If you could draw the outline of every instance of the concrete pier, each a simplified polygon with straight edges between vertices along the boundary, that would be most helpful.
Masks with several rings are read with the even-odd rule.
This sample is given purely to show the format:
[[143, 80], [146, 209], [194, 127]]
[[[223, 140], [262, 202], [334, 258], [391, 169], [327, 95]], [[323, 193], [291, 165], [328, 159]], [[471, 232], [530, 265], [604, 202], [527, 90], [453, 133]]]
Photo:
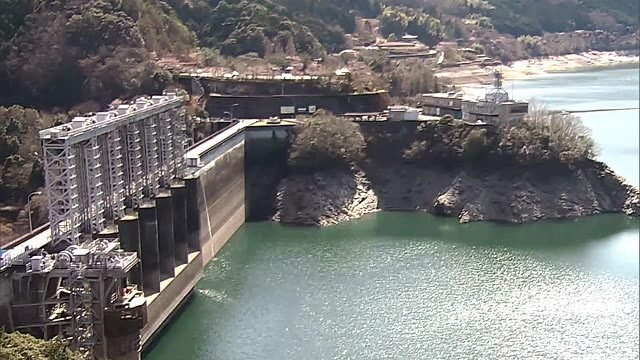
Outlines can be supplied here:
[[170, 192], [164, 192], [155, 197], [157, 214], [158, 238], [160, 266], [160, 270], [162, 278], [175, 277], [174, 240], [174, 230], [173, 213], [172, 198]]
[[200, 210], [199, 205], [198, 178], [185, 178], [186, 194], [186, 220], [188, 240], [188, 247], [190, 251], [198, 251], [201, 249], [200, 238]]
[[172, 195], [173, 215], [174, 247], [174, 254], [175, 264], [178, 265], [186, 264], [188, 261], [188, 255], [189, 251], [188, 244], [187, 221], [186, 198], [186, 188], [184, 184], [177, 184], [172, 186], [170, 190]]
[[160, 258], [158, 240], [157, 213], [155, 202], [149, 202], [144, 204], [138, 209], [138, 213], [140, 221], [140, 230], [141, 248], [142, 254], [141, 258], [142, 264], [143, 286], [145, 297], [160, 291], [160, 283], [161, 279], [160, 272]]
[[[118, 221], [119, 239], [121, 248], [126, 251], [136, 252], [139, 259], [143, 258], [142, 257], [140, 235], [140, 223], [137, 215], [126, 215]], [[142, 268], [140, 262], [129, 272], [128, 281], [137, 285], [139, 289], [143, 289]]]

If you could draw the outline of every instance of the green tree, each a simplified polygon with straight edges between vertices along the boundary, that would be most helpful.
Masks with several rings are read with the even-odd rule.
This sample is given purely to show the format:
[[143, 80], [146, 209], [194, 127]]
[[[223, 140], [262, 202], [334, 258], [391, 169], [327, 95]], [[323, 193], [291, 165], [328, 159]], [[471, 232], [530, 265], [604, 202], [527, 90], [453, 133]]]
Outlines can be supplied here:
[[466, 138], [464, 138], [462, 146], [464, 151], [463, 156], [468, 159], [476, 159], [482, 156], [486, 152], [488, 143], [487, 138], [487, 133], [486, 129], [473, 129], [467, 134]]
[[415, 35], [424, 43], [430, 46], [434, 46], [443, 39], [445, 29], [438, 18], [419, 10], [402, 7], [389, 6], [384, 9], [380, 21], [380, 30], [386, 37], [393, 33], [397, 36], [401, 36], [407, 33]]
[[289, 154], [289, 164], [297, 168], [316, 170], [320, 168], [328, 168], [348, 165], [361, 159], [364, 153], [365, 141], [358, 125], [346, 119], [341, 119], [323, 111], [319, 111], [310, 118], [302, 121], [295, 128], [295, 137]]
[[26, 197], [27, 193], [42, 185], [43, 180], [41, 166], [37, 154], [40, 148], [37, 130], [42, 128], [42, 121], [37, 111], [17, 106], [13, 106], [8, 108], [0, 107], [0, 201], [4, 202], [12, 199], [17, 202]]

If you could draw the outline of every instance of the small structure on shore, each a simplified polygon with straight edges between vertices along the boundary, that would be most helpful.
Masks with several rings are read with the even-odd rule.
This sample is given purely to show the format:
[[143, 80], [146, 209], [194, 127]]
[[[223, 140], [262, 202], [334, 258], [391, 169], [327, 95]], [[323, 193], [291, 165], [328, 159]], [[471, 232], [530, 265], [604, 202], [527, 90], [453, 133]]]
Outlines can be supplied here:
[[420, 109], [408, 107], [409, 106], [389, 106], [387, 110], [388, 112], [387, 119], [391, 121], [419, 121]]
[[401, 37], [401, 41], [405, 42], [412, 43], [416, 42], [418, 40], [418, 36], [409, 34], [406, 34]]

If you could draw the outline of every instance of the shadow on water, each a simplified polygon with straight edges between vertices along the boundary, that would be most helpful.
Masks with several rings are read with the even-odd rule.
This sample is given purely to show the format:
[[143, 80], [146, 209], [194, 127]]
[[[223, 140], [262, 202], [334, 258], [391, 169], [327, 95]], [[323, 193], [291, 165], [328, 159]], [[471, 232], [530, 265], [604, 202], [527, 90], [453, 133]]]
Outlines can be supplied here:
[[464, 224], [459, 224], [456, 219], [444, 219], [421, 213], [403, 213], [395, 212], [372, 214], [375, 219], [362, 219], [361, 221], [375, 221], [375, 234], [406, 238], [430, 238], [435, 240], [452, 241], [460, 244], [489, 247], [497, 246], [522, 249], [567, 248], [582, 246], [587, 243], [604, 239], [622, 232], [633, 230], [640, 231], [640, 219], [611, 214], [586, 217], [576, 219], [552, 221], [541, 221], [523, 224], [502, 224], [483, 222]]
[[[357, 242], [344, 240], [351, 239], [359, 239], [364, 242], [371, 238], [388, 238], [427, 241], [436, 241], [451, 242], [462, 245], [485, 247], [498, 247], [527, 250], [560, 249], [568, 249], [582, 247], [590, 243], [596, 243], [622, 233], [640, 231], [640, 219], [617, 214], [606, 214], [566, 220], [549, 220], [520, 224], [513, 224], [482, 222], [460, 224], [457, 219], [437, 217], [426, 213], [416, 212], [385, 211], [367, 215], [361, 218], [325, 228], [309, 227], [292, 227], [266, 221], [248, 224], [239, 230], [233, 239], [234, 245], [230, 255], [240, 253], [244, 256], [261, 256], [256, 252], [278, 248], [284, 243], [294, 241], [299, 245], [311, 248], [320, 247], [332, 252], [338, 252], [362, 246]], [[331, 243], [328, 250], [326, 244]]]
[[142, 352], [141, 358], [144, 358], [156, 348], [162, 341], [165, 335], [169, 332], [171, 332], [171, 326], [177, 318], [181, 316], [194, 300], [194, 295], [193, 293], [184, 300], [182, 304], [170, 317], [167, 322], [161, 330], [156, 333], [154, 337], [151, 338], [151, 341]]

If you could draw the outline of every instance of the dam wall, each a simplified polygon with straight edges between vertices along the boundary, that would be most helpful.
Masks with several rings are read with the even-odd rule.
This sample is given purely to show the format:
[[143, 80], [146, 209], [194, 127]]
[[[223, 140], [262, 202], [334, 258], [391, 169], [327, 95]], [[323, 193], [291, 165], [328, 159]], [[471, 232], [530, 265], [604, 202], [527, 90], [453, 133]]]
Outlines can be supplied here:
[[[181, 197], [179, 188], [172, 192], [171, 196], [174, 202], [172, 209], [173, 223], [173, 242], [163, 238], [169, 231], [159, 234], [158, 241], [161, 261], [166, 264], [159, 269], [162, 276], [160, 291], [147, 295], [148, 311], [148, 322], [142, 333], [143, 349], [149, 346], [156, 334], [189, 297], [207, 264], [245, 221], [245, 173], [244, 169], [245, 151], [245, 132], [242, 131], [216, 145], [207, 155], [206, 165], [184, 179], [183, 201], [177, 200]], [[166, 201], [167, 195], [163, 195], [155, 202]], [[172, 277], [170, 269], [172, 260], [175, 265]], [[163, 211], [157, 217], [158, 221], [163, 218]]]
[[[250, 96], [228, 95], [210, 94], [206, 101], [206, 111], [213, 117], [223, 117], [226, 113], [232, 113], [233, 117], [241, 119], [260, 119], [283, 115], [292, 116], [312, 113], [317, 109], [323, 109], [335, 114], [341, 114], [353, 112], [380, 112], [386, 109], [390, 102], [387, 92], [374, 92], [361, 94], [301, 95]], [[290, 108], [296, 110], [285, 114], [281, 113], [282, 108]]]
[[[287, 173], [287, 158], [292, 126], [275, 125], [246, 128], [218, 144], [203, 156], [206, 164], [184, 180], [184, 220], [184, 232], [182, 236], [177, 229], [180, 222], [174, 220], [175, 276], [170, 278], [165, 277], [160, 284], [161, 292], [147, 296], [148, 304], [148, 325], [143, 331], [143, 349], [151, 344], [154, 336], [188, 298], [207, 265], [247, 219], [256, 220], [265, 220], [274, 213], [272, 208], [277, 191], [277, 184]], [[182, 257], [177, 250], [183, 246], [188, 253], [188, 259], [186, 263], [178, 261]], [[179, 213], [174, 205], [174, 217]], [[172, 194], [175, 201], [177, 196]]]
[[292, 126], [282, 125], [268, 126], [251, 127], [246, 130], [245, 151], [245, 197], [246, 217], [247, 221], [260, 221], [269, 220], [275, 211], [274, 207], [278, 184], [288, 174], [287, 159], [290, 142], [292, 135]]
[[217, 252], [244, 222], [245, 218], [245, 184], [244, 161], [245, 132], [240, 132], [218, 147], [220, 154], [213, 154], [213, 160], [191, 177], [185, 179], [187, 190], [187, 228], [190, 248], [198, 247], [202, 253], [204, 263], [210, 261]]

